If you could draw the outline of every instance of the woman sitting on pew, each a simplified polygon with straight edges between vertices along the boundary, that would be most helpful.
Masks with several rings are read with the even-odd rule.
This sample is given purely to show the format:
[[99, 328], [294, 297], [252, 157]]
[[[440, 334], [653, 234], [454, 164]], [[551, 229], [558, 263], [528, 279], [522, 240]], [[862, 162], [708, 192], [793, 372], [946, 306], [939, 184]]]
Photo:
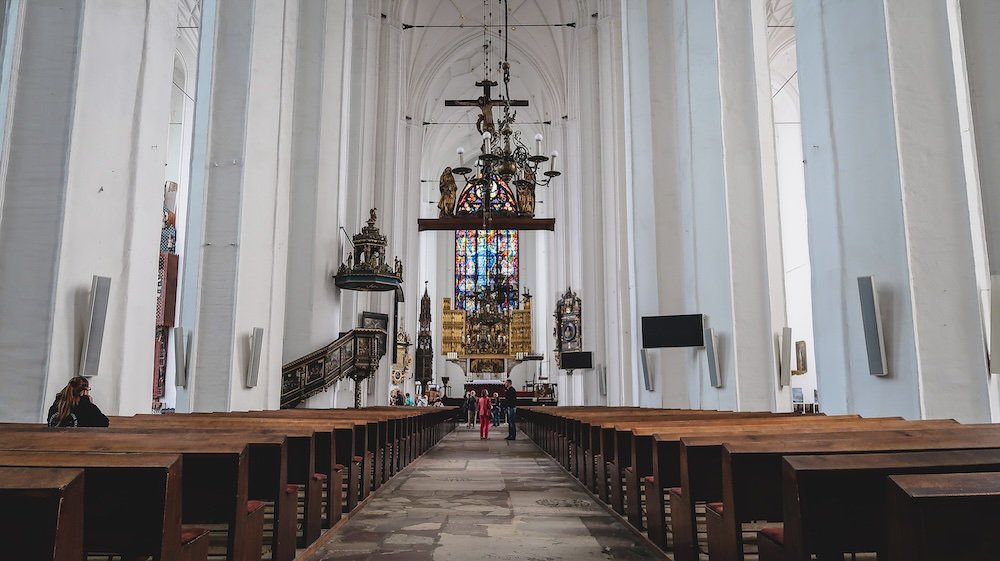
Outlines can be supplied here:
[[48, 427], [109, 427], [109, 420], [90, 399], [90, 387], [88, 378], [78, 376], [73, 378], [69, 382], [57, 395], [54, 402], [48, 412]]

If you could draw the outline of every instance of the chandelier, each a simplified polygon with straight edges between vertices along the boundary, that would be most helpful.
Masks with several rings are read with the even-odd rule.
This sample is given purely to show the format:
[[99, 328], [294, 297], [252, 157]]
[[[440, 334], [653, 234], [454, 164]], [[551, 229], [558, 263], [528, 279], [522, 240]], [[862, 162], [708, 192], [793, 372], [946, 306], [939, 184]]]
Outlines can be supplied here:
[[512, 312], [506, 304], [510, 298], [510, 292], [516, 290], [507, 283], [506, 275], [498, 273], [493, 278], [493, 283], [479, 288], [473, 295], [470, 310], [466, 316], [466, 328], [462, 343], [465, 355], [496, 354], [509, 354], [510, 326], [512, 318]]
[[[440, 179], [439, 219], [473, 219], [465, 226], [473, 228], [475, 221], [482, 227], [500, 228], [505, 225], [519, 229], [553, 229], [554, 220], [546, 219], [544, 225], [532, 224], [531, 220], [512, 223], [504, 218], [533, 219], [535, 214], [536, 189], [547, 185], [562, 173], [554, 166], [559, 153], [554, 150], [547, 156], [542, 153], [543, 134], [535, 134], [533, 150], [525, 144], [520, 130], [516, 130], [517, 115], [513, 107], [527, 107], [528, 101], [511, 99], [509, 91], [510, 75], [510, 64], [508, 56], [508, 9], [506, 0], [499, 0], [504, 10], [503, 28], [499, 33], [504, 41], [504, 55], [499, 67], [502, 74], [502, 85], [498, 99], [491, 98], [491, 89], [499, 85], [490, 78], [491, 67], [490, 56], [492, 42], [484, 16], [484, 78], [475, 84], [483, 89], [483, 94], [475, 100], [446, 100], [445, 106], [479, 107], [481, 114], [475, 123], [482, 140], [478, 153], [467, 160], [464, 147], [457, 148], [458, 166], [446, 167]], [[449, 221], [434, 226], [430, 220], [421, 220], [420, 229], [444, 229], [459, 226]], [[499, 119], [494, 118], [493, 107], [502, 109]], [[460, 191], [455, 176], [461, 177], [464, 184]], [[484, 10], [491, 0], [484, 0]]]

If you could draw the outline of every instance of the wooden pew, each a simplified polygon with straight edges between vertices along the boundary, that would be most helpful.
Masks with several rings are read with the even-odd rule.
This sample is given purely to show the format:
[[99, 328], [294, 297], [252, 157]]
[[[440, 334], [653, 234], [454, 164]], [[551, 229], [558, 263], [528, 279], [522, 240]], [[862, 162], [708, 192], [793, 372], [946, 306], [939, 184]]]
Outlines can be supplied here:
[[[442, 422], [450, 412], [442, 409], [391, 409], [373, 408], [361, 410], [328, 410], [248, 412], [243, 418], [236, 414], [204, 414], [136, 417], [118, 424], [130, 427], [105, 429], [71, 429], [79, 442], [66, 443], [52, 439], [65, 429], [50, 430], [37, 424], [18, 429], [0, 426], [0, 449], [68, 450], [72, 451], [111, 450], [122, 452], [178, 450], [196, 460], [204, 451], [193, 449], [184, 442], [174, 446], [172, 439], [193, 435], [210, 436], [209, 440], [244, 441], [250, 448], [244, 455], [244, 483], [234, 487], [246, 489], [243, 498], [253, 498], [254, 494], [274, 499], [276, 512], [275, 529], [275, 559], [290, 559], [294, 554], [294, 542], [286, 539], [289, 519], [294, 537], [294, 519], [286, 514], [294, 511], [294, 496], [290, 507], [282, 502], [281, 492], [287, 488], [289, 469], [298, 478], [309, 476], [314, 479], [321, 464], [338, 478], [330, 483], [327, 524], [335, 522], [341, 507], [339, 460], [347, 455], [347, 462], [357, 458], [359, 481], [355, 486], [355, 504], [375, 487], [383, 483], [412, 457], [437, 441], [447, 432]], [[230, 509], [215, 503], [213, 514], [198, 514], [208, 518], [205, 522], [229, 523], [229, 557], [243, 559], [246, 546], [234, 553], [238, 545], [246, 543], [239, 536], [246, 533], [250, 520], [234, 507], [230, 518], [218, 519], [218, 512]], [[189, 477], [184, 478], [184, 495], [196, 495]], [[184, 515], [187, 521], [192, 511], [202, 512], [185, 501]], [[16, 434], [18, 430], [36, 435], [31, 443]], [[318, 462], [314, 453], [325, 444], [325, 453]], [[251, 552], [245, 558], [260, 559], [259, 547], [256, 556]], [[192, 462], [186, 461], [184, 470], [190, 473]], [[318, 533], [318, 525], [310, 524], [310, 532]], [[148, 438], [146, 442], [135, 440], [136, 436]], [[164, 434], [163, 428], [171, 429], [171, 434]], [[309, 508], [311, 521], [315, 509]], [[213, 503], [203, 497], [201, 503]], [[310, 501], [310, 508], [319, 502]]]
[[83, 549], [83, 523], [84, 473], [77, 469], [19, 468], [0, 467], [0, 541], [3, 545], [2, 559], [11, 559], [66, 561], [79, 561], [84, 558]]
[[782, 457], [791, 455], [850, 454], [872, 452], [895, 452], [1000, 448], [1000, 426], [988, 425], [968, 425], [953, 429], [880, 431], [852, 437], [830, 438], [811, 435], [805, 440], [782, 438], [749, 436], [730, 440], [723, 446], [722, 469], [723, 492], [721, 504], [710, 504], [706, 512], [710, 557], [714, 560], [734, 561], [743, 559], [742, 524], [749, 521], [783, 521], [782, 512], [781, 473]]
[[727, 426], [731, 423], [750, 424], [763, 426], [774, 425], [823, 423], [843, 421], [855, 421], [860, 417], [854, 416], [827, 417], [820, 415], [812, 416], [752, 413], [719, 413], [690, 420], [670, 417], [635, 421], [614, 421], [602, 424], [602, 429], [613, 444], [613, 456], [608, 468], [611, 485], [609, 496], [616, 511], [627, 516], [631, 524], [641, 530], [644, 526], [641, 508], [642, 486], [646, 478], [653, 475], [654, 434], [676, 429], [696, 429], [707, 426]]
[[174, 454], [76, 452], [19, 452], [0, 451], [0, 465], [4, 468], [71, 468], [84, 470], [86, 480], [83, 511], [87, 522], [84, 537], [85, 552], [100, 552], [131, 556], [151, 556], [156, 560], [178, 559], [181, 554], [181, 456]]
[[895, 475], [889, 478], [888, 521], [888, 559], [912, 561], [984, 561], [996, 559], [1000, 546], [1000, 534], [996, 531], [1000, 523], [1000, 472], [923, 475]]
[[[237, 427], [215, 426], [206, 418], [198, 428], [185, 427], [183, 433], [171, 432], [170, 437], [178, 438], [187, 433], [195, 438], [207, 438], [213, 440], [223, 438], [245, 443], [248, 447], [248, 499], [273, 503], [273, 523], [270, 530], [274, 552], [273, 561], [290, 561], [295, 557], [296, 513], [297, 489], [288, 486], [288, 439], [282, 431], [277, 432], [241, 429]], [[0, 430], [13, 430], [39, 432], [47, 434], [58, 433], [66, 435], [93, 434], [118, 434], [141, 435], [154, 439], [163, 437], [166, 432], [156, 427], [127, 427], [115, 426], [107, 428], [60, 428], [54, 429], [38, 425], [0, 425]], [[311, 447], [305, 450], [311, 463]]]
[[71, 429], [79, 432], [72, 439], [59, 432], [20, 432], [0, 431], [0, 450], [91, 452], [132, 452], [177, 453], [182, 454], [182, 522], [190, 524], [227, 524], [229, 529], [227, 540], [227, 557], [229, 561], [260, 560], [261, 550], [254, 551], [247, 545], [252, 541], [247, 534], [247, 527], [250, 521], [247, 515], [248, 493], [248, 444], [237, 439], [221, 438], [210, 441], [185, 438], [175, 438], [162, 434], [154, 438], [141, 434], [117, 434]]
[[[773, 543], [774, 547], [762, 551], [761, 561], [774, 560], [809, 560], [814, 553], [820, 560], [843, 559], [843, 553], [877, 552], [882, 560], [887, 552], [887, 520], [888, 476], [896, 474], [924, 474], [958, 472], [988, 472], [1000, 469], [1000, 449], [945, 451], [890, 453], [868, 453], [841, 455], [809, 455], [785, 457], [783, 463], [783, 532], [779, 534], [764, 532], [759, 544]], [[950, 555], [939, 559], [953, 559]]]
[[[198, 415], [175, 414], [171, 415], [141, 415], [133, 417], [110, 417], [111, 427], [115, 430], [125, 429], [144, 431], [182, 431], [197, 436], [210, 436], [212, 432], [242, 433], [252, 440], [255, 435], [284, 436], [287, 440], [287, 487], [285, 493], [291, 499], [297, 499], [298, 487], [305, 489], [304, 512], [301, 522], [303, 527], [303, 540], [299, 545], [305, 548], [320, 536], [322, 523], [322, 478], [328, 475], [317, 476], [315, 451], [318, 447], [319, 437], [312, 427], [282, 420], [259, 422], [254, 419], [244, 420], [221, 415]], [[279, 508], [278, 524], [285, 525], [275, 529], [275, 535], [278, 539], [276, 560], [289, 561], [294, 558], [296, 529], [295, 524], [296, 500], [289, 500]], [[255, 478], [254, 451], [252, 447], [250, 473], [251, 483]], [[261, 499], [265, 497], [251, 494], [250, 499]]]
[[[657, 455], [653, 461], [656, 469], [647, 494], [647, 504], [653, 503], [652, 510], [660, 507], [652, 495], [668, 489], [671, 518], [670, 529], [677, 561], [697, 560], [697, 529], [695, 511], [696, 503], [719, 502], [722, 498], [722, 445], [728, 441], [757, 438], [762, 439], [784, 438], [793, 439], [812, 438], [813, 434], [828, 438], [856, 438], [863, 434], [876, 434], [880, 431], [901, 429], [922, 430], [957, 427], [953, 420], [907, 421], [895, 418], [860, 419], [820, 417], [808, 417], [796, 422], [769, 424], [754, 420], [726, 426], [717, 426], [661, 432], [656, 435]], [[665, 536], [659, 535], [653, 538], [656, 543], [665, 543]], [[660, 531], [651, 524], [651, 531]]]
[[352, 468], [349, 477], [352, 481], [360, 480], [358, 495], [348, 494], [348, 507], [351, 511], [359, 500], [363, 500], [375, 488], [385, 481], [390, 470], [388, 464], [392, 454], [385, 452], [389, 445], [388, 440], [390, 422], [402, 439], [406, 433], [406, 427], [417, 427], [416, 420], [439, 412], [424, 409], [402, 408], [389, 409], [371, 408], [372, 409], [344, 410], [295, 409], [276, 411], [259, 411], [232, 413], [226, 414], [240, 417], [333, 419], [353, 423], [354, 453], [348, 458], [339, 458], [350, 465], [359, 464], [357, 468]]
[[658, 426], [689, 421], [689, 426], [695, 426], [708, 420], [719, 419], [779, 418], [787, 415], [764, 412], [671, 411], [652, 416], [596, 418], [591, 419], [589, 423], [593, 433], [591, 443], [594, 449], [593, 455], [596, 466], [596, 492], [603, 501], [610, 504], [620, 514], [624, 514], [622, 487], [623, 470], [631, 461], [631, 436], [633, 427], [650, 426]]
[[[445, 420], [450, 418], [454, 408], [373, 407], [361, 409], [292, 409], [276, 411], [257, 411], [225, 413], [224, 415], [242, 418], [276, 419], [322, 422], [335, 422], [339, 438], [334, 437], [329, 449], [335, 451], [336, 463], [350, 467], [347, 474], [348, 488], [346, 499], [348, 510], [352, 510], [375, 488], [446, 434], [443, 427]], [[334, 518], [328, 505], [327, 512], [327, 526]], [[322, 462], [317, 461], [317, 466], [321, 468]]]

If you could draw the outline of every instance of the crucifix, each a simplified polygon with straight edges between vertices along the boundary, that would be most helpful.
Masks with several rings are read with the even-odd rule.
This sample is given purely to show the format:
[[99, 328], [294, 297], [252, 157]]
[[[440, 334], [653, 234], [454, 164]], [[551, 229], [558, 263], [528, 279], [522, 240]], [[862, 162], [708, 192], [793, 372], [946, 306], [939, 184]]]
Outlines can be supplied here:
[[476, 126], [479, 133], [489, 131], [495, 138], [497, 133], [492, 112], [493, 106], [507, 106], [524, 107], [528, 106], [528, 100], [514, 100], [492, 99], [490, 95], [490, 88], [498, 85], [497, 82], [489, 80], [476, 81], [476, 87], [483, 87], [483, 95], [475, 100], [445, 100], [445, 107], [460, 106], [479, 107], [482, 113], [477, 120]]

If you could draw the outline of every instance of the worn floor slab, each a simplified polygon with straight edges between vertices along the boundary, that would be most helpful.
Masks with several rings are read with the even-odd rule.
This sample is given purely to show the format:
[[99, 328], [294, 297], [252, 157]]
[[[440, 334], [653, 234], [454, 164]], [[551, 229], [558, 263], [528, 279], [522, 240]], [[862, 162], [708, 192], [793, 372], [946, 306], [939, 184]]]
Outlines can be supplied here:
[[307, 561], [368, 561], [567, 561], [659, 559], [620, 522], [605, 511], [559, 466], [522, 434], [516, 442], [505, 443], [506, 426], [495, 429], [490, 441], [479, 440], [478, 429], [460, 427], [388, 484]]

